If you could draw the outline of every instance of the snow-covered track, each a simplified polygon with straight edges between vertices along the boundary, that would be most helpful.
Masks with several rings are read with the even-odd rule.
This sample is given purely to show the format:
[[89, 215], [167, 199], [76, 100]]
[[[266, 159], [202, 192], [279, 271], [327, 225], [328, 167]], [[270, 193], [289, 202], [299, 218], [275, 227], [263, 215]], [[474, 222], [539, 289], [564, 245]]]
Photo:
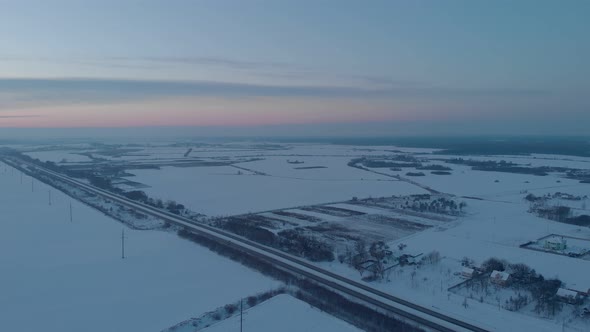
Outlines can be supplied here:
[[457, 319], [378, 290], [366, 285], [321, 268], [299, 258], [270, 247], [265, 246], [223, 230], [196, 222], [187, 218], [170, 213], [90, 185], [61, 174], [22, 160], [13, 158], [4, 161], [14, 166], [25, 165], [31, 170], [41, 173], [90, 193], [99, 195], [142, 213], [150, 215], [183, 227], [193, 232], [262, 260], [269, 262], [293, 273], [307, 278], [317, 283], [362, 301], [434, 331], [472, 331], [485, 332], [490, 330], [479, 327], [467, 322]]

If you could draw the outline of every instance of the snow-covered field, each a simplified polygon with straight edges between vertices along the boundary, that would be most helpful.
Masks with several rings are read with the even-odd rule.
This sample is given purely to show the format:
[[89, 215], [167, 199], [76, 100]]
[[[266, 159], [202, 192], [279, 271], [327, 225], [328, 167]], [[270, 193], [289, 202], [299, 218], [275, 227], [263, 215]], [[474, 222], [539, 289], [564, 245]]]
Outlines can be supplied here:
[[[213, 253], [193, 243], [180, 239], [176, 234], [157, 231], [134, 231], [90, 208], [38, 182], [31, 192], [31, 179], [26, 177], [20, 185], [20, 174], [0, 163], [0, 331], [159, 331], [190, 317], [255, 293], [277, 287], [278, 282]], [[125, 227], [126, 259], [121, 259], [121, 232]], [[69, 220], [69, 202], [73, 203], [73, 224]], [[49, 190], [52, 202], [49, 206]]]
[[[270, 175], [254, 175], [249, 172], [227, 166], [213, 167], [164, 167], [159, 170], [131, 170], [135, 176], [128, 179], [151, 186], [143, 190], [157, 198], [176, 200], [197, 212], [209, 215], [230, 215], [322, 203], [349, 200], [356, 196], [360, 197], [401, 195], [419, 193], [425, 193], [423, 189], [386, 177], [378, 177], [371, 173], [353, 169], [347, 170], [347, 174], [341, 175], [329, 168], [304, 170], [298, 178], [282, 176], [280, 167], [270, 165], [263, 170]], [[258, 170], [257, 166], [246, 163], [241, 166]], [[330, 172], [328, 178], [321, 178], [323, 174]], [[283, 162], [281, 167], [294, 166]], [[344, 162], [342, 168], [347, 167]]]
[[[481, 171], [473, 170], [469, 166], [438, 163], [452, 168], [451, 175], [436, 175], [424, 170], [425, 176], [415, 177], [408, 177], [412, 180], [428, 186], [432, 188], [443, 192], [461, 196], [473, 196], [492, 199], [496, 198], [501, 199], [510, 196], [516, 196], [525, 190], [544, 190], [547, 192], [554, 192], [558, 191], [567, 192], [578, 193], [580, 189], [589, 193], [590, 187], [588, 184], [582, 184], [578, 181], [551, 174], [546, 176], [540, 176], [525, 174], [519, 174], [500, 172]], [[390, 174], [404, 176], [410, 170], [395, 171], [375, 169]]]
[[[381, 235], [395, 252], [400, 244], [406, 245], [405, 253], [416, 254], [438, 251], [444, 259], [438, 264], [417, 269], [411, 266], [395, 267], [384, 281], [371, 282], [370, 285], [449, 315], [472, 322], [494, 331], [515, 330], [554, 331], [566, 327], [573, 331], [590, 330], [590, 324], [580, 324], [569, 310], [551, 319], [535, 317], [532, 313], [510, 312], [489, 303], [470, 300], [466, 308], [464, 296], [446, 291], [460, 281], [461, 261], [465, 256], [479, 264], [492, 256], [513, 263], [525, 263], [547, 278], [558, 278], [564, 282], [564, 287], [584, 291], [590, 289], [590, 260], [519, 248], [522, 244], [554, 234], [590, 240], [590, 228], [547, 220], [528, 212], [530, 203], [523, 198], [529, 193], [540, 196], [559, 192], [581, 196], [590, 195], [590, 185], [566, 178], [564, 173], [551, 173], [545, 176], [473, 170], [470, 166], [445, 163], [450, 158], [513, 162], [523, 167], [549, 166], [590, 169], [590, 158], [536, 154], [528, 156], [456, 156], [440, 154], [436, 149], [419, 149], [384, 146], [375, 147], [320, 144], [269, 144], [236, 142], [230, 144], [123, 146], [103, 149], [93, 156], [117, 161], [122, 166], [127, 161], [158, 165], [161, 169], [126, 169], [132, 176], [126, 179], [148, 186], [142, 189], [151, 197], [177, 201], [195, 212], [213, 216], [223, 216], [280, 209], [284, 211], [344, 225], [349, 228]], [[20, 186], [16, 174], [0, 173], [1, 198], [6, 229], [0, 235], [2, 285], [21, 283], [41, 286], [9, 288], [0, 300], [0, 308], [8, 308], [11, 327], [31, 313], [57, 325], [60, 312], [88, 306], [85, 311], [124, 316], [130, 327], [156, 326], [163, 328], [246, 295], [270, 288], [276, 283], [167, 233], [127, 231], [129, 259], [122, 261], [118, 256], [121, 225], [80, 205], [75, 205], [78, 223], [68, 224], [65, 206], [67, 199], [56, 192], [52, 207], [47, 206], [47, 188], [41, 185], [31, 194], [30, 181]], [[396, 211], [378, 206], [334, 203], [360, 198], [428, 193], [424, 188], [430, 188], [467, 203], [466, 215], [442, 224], [406, 215], [405, 219], [433, 227], [424, 230], [392, 233], [382, 232], [367, 218], [376, 214], [399, 219]], [[294, 318], [298, 313], [327, 324], [321, 331], [346, 330], [330, 325], [333, 319], [304, 304], [304, 311], [297, 300], [283, 295], [249, 311], [245, 325], [252, 323], [250, 330], [284, 330], [285, 326], [296, 326], [295, 330], [315, 331], [313, 326], [297, 325], [308, 321]], [[424, 164], [436, 164], [451, 167], [451, 175], [434, 175], [431, 171], [405, 167], [400, 172], [387, 167], [364, 170], [347, 165], [352, 159], [366, 157], [401, 162], [408, 153]], [[27, 154], [42, 160], [90, 161], [63, 148]], [[368, 214], [344, 218], [304, 208], [315, 203]], [[586, 200], [570, 200], [557, 198], [552, 203], [573, 207], [575, 215], [590, 214]], [[320, 265], [360, 281], [359, 272], [335, 260]], [[166, 166], [170, 161], [185, 160], [224, 162], [232, 165], [188, 167]], [[315, 222], [295, 221], [292, 216], [266, 212], [262, 216], [305, 226]], [[211, 327], [206, 331], [223, 331], [236, 329], [234, 318]], [[83, 313], [71, 326], [100, 319]], [[261, 319], [268, 316], [281, 317], [277, 321], [290, 322], [277, 328], [274, 321]], [[30, 308], [26, 299], [41, 293]], [[163, 281], [172, 288], [149, 286]], [[18, 261], [8, 253], [21, 250]], [[23, 208], [24, 203], [37, 204], [35, 209]], [[426, 176], [408, 176], [407, 172], [419, 172]], [[212, 280], [219, 280], [223, 287], [216, 287]], [[82, 158], [70, 160], [69, 155]], [[185, 157], [189, 147], [194, 149]], [[159, 315], [140, 315], [146, 312]]]
[[[560, 234], [581, 238], [590, 239], [590, 228], [560, 223], [539, 218], [527, 212], [528, 205], [522, 202], [523, 194], [518, 197], [509, 195], [493, 201], [468, 200], [468, 215], [453, 227], [442, 232], [436, 228], [417, 233], [409, 237], [389, 242], [390, 248], [396, 248], [398, 244], [403, 243], [408, 246], [404, 251], [411, 254], [428, 253], [434, 250], [438, 251], [444, 259], [439, 265], [420, 269], [415, 277], [410, 276], [414, 268], [410, 266], [394, 268], [388, 281], [369, 283], [375, 287], [428, 307], [433, 307], [445, 314], [466, 319], [493, 330], [502, 331], [518, 326], [520, 331], [553, 331], [561, 329], [563, 322], [570, 328], [565, 331], [584, 331], [590, 324], [580, 326], [579, 321], [570, 321], [575, 318], [571, 313], [549, 320], [504, 310], [499, 312], [497, 306], [470, 300], [467, 309], [462, 306], [464, 297], [448, 293], [447, 289], [460, 281], [452, 275], [462, 269], [460, 262], [463, 257], [468, 257], [480, 264], [488, 258], [495, 257], [506, 260], [511, 263], [525, 263], [547, 278], [559, 278], [569, 288], [585, 291], [590, 288], [590, 261], [565, 256], [519, 248], [521, 244], [538, 239], [549, 234]], [[330, 263], [325, 266], [354, 279], [360, 280], [359, 272], [336, 263]]]
[[38, 159], [42, 161], [49, 161], [57, 163], [61, 163], [63, 162], [67, 163], [72, 162], [88, 162], [92, 160], [84, 155], [82, 155], [69, 151], [51, 150], [53, 151], [46, 151], [30, 152], [24, 153], [34, 159]]
[[[243, 319], [243, 331], [271, 332], [280, 331], [285, 332], [343, 332], [362, 331], [355, 327], [331, 316], [287, 294], [280, 294], [244, 312]], [[237, 315], [222, 321], [203, 330], [205, 332], [216, 332], [239, 331], [240, 327], [240, 316]]]

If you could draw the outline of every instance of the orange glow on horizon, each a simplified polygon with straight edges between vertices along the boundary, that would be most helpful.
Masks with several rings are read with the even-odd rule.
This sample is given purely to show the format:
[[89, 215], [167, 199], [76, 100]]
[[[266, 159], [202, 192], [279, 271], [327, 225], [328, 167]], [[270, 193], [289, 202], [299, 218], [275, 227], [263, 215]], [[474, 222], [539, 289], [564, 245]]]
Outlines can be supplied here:
[[338, 99], [320, 99], [274, 98], [270, 97], [260, 98], [246, 98], [226, 99], [206, 97], [204, 98], [173, 98], [148, 101], [113, 104], [82, 104], [62, 106], [51, 106], [21, 109], [10, 114], [15, 116], [30, 114], [35, 116], [26, 117], [0, 118], [0, 127], [32, 127], [36, 128], [85, 127], [133, 127], [156, 126], [261, 126], [287, 124], [339, 123], [360, 122], [399, 121], [416, 119], [425, 115], [406, 106], [393, 113], [391, 103], [378, 100]]

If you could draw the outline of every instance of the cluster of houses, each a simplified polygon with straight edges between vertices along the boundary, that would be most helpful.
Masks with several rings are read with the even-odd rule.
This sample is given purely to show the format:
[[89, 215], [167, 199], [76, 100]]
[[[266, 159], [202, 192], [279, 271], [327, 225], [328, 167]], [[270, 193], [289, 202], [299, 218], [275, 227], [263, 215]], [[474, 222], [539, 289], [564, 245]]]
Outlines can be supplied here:
[[[590, 294], [590, 288], [586, 291], [582, 291], [564, 288], [559, 288], [556, 293], [557, 298], [562, 302], [575, 305], [583, 304], [585, 300]], [[493, 270], [490, 275], [490, 282], [502, 287], [506, 286], [510, 283], [511, 275], [506, 272]], [[482, 273], [478, 268], [463, 267], [461, 274], [462, 278], [470, 279]], [[581, 316], [590, 317], [590, 307], [582, 309]]]

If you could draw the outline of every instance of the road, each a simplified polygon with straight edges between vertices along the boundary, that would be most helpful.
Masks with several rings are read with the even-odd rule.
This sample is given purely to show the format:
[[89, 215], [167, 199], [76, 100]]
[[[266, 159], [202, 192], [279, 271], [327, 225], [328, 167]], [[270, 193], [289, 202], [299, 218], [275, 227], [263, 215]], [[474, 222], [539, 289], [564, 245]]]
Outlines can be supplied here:
[[64, 175], [18, 159], [11, 158], [2, 160], [14, 166], [25, 165], [30, 169], [83, 190], [109, 199], [136, 211], [156, 217], [183, 227], [193, 232], [205, 236], [222, 244], [233, 248], [252, 256], [280, 267], [297, 275], [303, 276], [317, 283], [363, 301], [432, 330], [448, 332], [453, 331], [473, 331], [484, 332], [489, 330], [427, 308], [378, 290], [359, 282], [349, 279], [327, 270], [318, 267], [297, 257], [243, 238], [234, 234], [206, 225], [195, 222], [191, 220], [126, 198], [76, 180]]

